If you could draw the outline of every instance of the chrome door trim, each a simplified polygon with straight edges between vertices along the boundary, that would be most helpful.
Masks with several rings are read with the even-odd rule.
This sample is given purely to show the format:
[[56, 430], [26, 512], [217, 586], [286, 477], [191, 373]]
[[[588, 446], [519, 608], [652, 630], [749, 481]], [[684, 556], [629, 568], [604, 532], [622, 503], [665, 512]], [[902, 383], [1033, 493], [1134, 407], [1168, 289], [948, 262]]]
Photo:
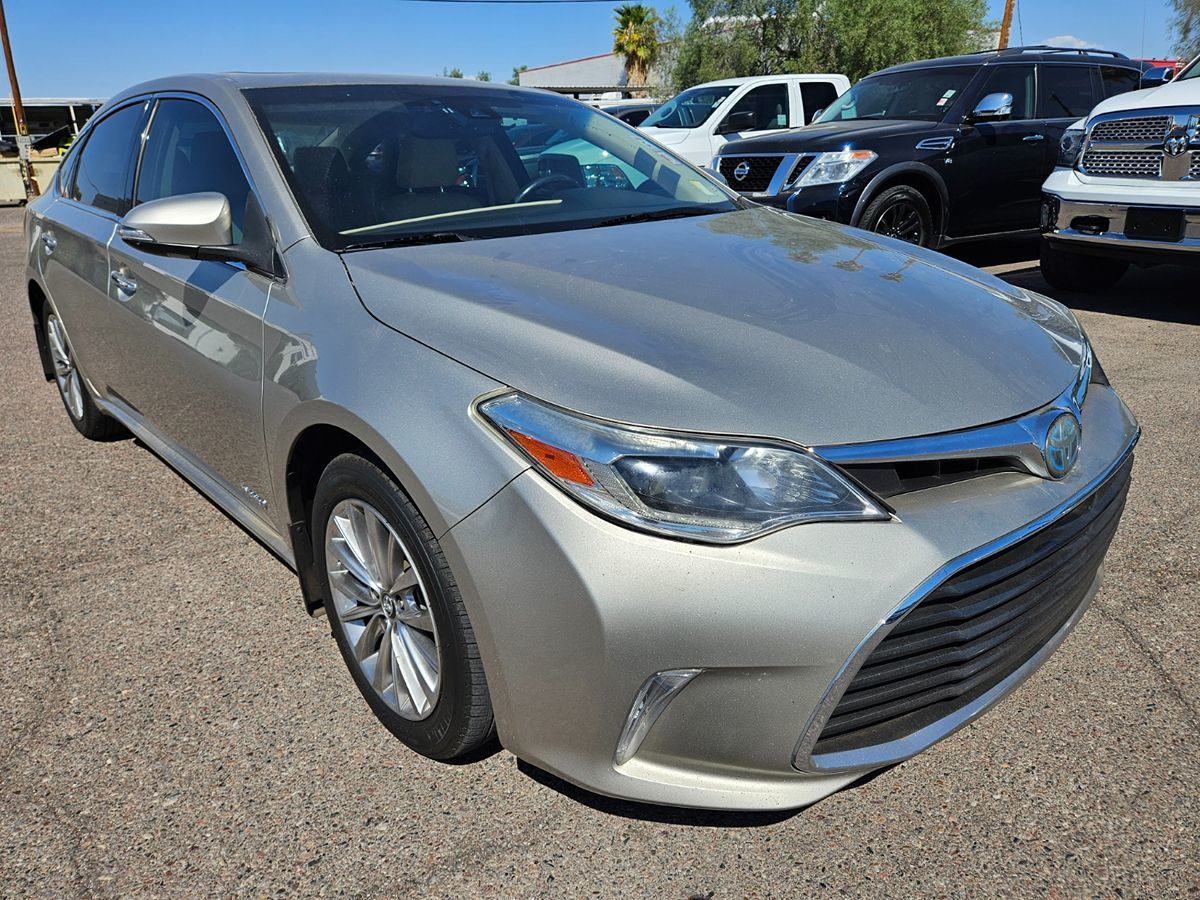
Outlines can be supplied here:
[[1000, 552], [1051, 525], [1083, 502], [1120, 469], [1131, 456], [1141, 434], [1139, 426], [1116, 459], [1077, 493], [1040, 517], [1009, 533], [944, 564], [917, 587], [862, 640], [841, 667], [804, 727], [793, 754], [792, 765], [799, 772], [822, 775], [871, 770], [910, 758], [968, 724], [1017, 687], [1047, 658], [1069, 633], [1091, 602], [1102, 575], [1102, 570], [1098, 573], [1085, 598], [1071, 618], [1032, 658], [989, 691], [968, 705], [912, 734], [892, 742], [839, 753], [815, 755], [813, 750], [825, 725], [850, 683], [870, 654], [901, 620], [944, 582], [966, 568]]
[[113, 417], [128, 429], [154, 453], [215, 505], [290, 568], [296, 572], [296, 563], [289, 543], [268, 523], [253, 513], [240, 498], [202, 465], [181, 449], [165, 439], [149, 426], [127, 406], [114, 398], [106, 399], [94, 394], [95, 402], [102, 412]]

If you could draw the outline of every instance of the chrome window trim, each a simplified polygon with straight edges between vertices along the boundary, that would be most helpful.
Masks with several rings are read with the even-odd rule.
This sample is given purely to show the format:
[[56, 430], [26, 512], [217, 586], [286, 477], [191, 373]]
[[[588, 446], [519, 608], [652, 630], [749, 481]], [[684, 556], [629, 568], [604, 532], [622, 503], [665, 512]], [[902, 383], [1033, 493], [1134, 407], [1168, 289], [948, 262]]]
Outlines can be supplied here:
[[966, 568], [1004, 550], [1052, 524], [1083, 502], [1120, 469], [1131, 456], [1141, 434], [1140, 426], [1134, 432], [1124, 449], [1111, 464], [1072, 497], [1026, 525], [960, 556], [942, 566], [918, 586], [863, 639], [843, 664], [803, 729], [792, 758], [793, 768], [802, 773], [823, 775], [871, 770], [908, 759], [968, 724], [1020, 685], [1061, 643], [1085, 611], [1099, 583], [1099, 572], [1083, 601], [1065, 625], [1024, 664], [985, 694], [960, 709], [901, 739], [855, 750], [828, 754], [814, 754], [814, 748], [825, 725], [850, 683], [870, 654], [901, 620], [944, 582]]
[[960, 431], [867, 443], [814, 447], [813, 452], [823, 460], [839, 465], [906, 462], [940, 459], [1005, 458], [1032, 475], [1048, 479], [1053, 477], [1048, 470], [1043, 453], [1045, 437], [1052, 422], [1065, 411], [1071, 413], [1082, 423], [1082, 407], [1092, 375], [1093, 358], [1090, 344], [1085, 344], [1084, 356], [1076, 378], [1057, 398], [1039, 409], [1013, 419]]

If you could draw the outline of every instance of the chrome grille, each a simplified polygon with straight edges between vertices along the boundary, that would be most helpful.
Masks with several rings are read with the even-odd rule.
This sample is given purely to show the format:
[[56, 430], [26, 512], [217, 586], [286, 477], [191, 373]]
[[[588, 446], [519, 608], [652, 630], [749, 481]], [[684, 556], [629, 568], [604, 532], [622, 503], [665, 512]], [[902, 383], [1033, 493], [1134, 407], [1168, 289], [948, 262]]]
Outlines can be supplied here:
[[[722, 156], [719, 160], [719, 171], [734, 190], [746, 193], [759, 193], [767, 191], [784, 158], [782, 154], [777, 156]], [[743, 162], [750, 169], [739, 179], [735, 172]]]
[[1191, 154], [1191, 158], [1189, 172], [1189, 177], [1193, 179], [1200, 179], [1200, 152], [1194, 151]]
[[1081, 167], [1088, 175], [1140, 178], [1160, 178], [1163, 156], [1162, 150], [1149, 150], [1139, 151], [1123, 150], [1119, 151], [1089, 148], [1084, 155]]
[[1095, 141], [1136, 142], [1158, 142], [1163, 140], [1171, 124], [1171, 117], [1164, 115], [1116, 119], [1099, 122], [1092, 128], [1091, 139]]

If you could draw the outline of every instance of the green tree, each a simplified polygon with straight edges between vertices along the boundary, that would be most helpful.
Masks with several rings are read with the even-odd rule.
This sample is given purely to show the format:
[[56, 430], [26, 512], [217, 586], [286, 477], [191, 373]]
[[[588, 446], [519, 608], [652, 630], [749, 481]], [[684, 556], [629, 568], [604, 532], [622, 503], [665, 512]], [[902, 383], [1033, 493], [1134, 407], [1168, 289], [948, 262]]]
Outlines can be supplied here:
[[482, 70], [476, 74], [476, 80], [482, 82], [490, 82], [491, 78], [490, 71]]
[[627, 85], [633, 87], [646, 86], [650, 69], [659, 55], [660, 47], [658, 31], [661, 21], [655, 10], [642, 4], [626, 4], [616, 8], [614, 15], [616, 22], [613, 32], [613, 52], [623, 57], [627, 76]]
[[1175, 16], [1173, 22], [1176, 34], [1175, 51], [1180, 59], [1189, 60], [1200, 54], [1200, 0], [1172, 0], [1175, 11]]
[[507, 83], [511, 85], [520, 85], [520, 74], [527, 70], [528, 66], [524, 65], [513, 66], [512, 75]]
[[444, 68], [442, 73], [444, 77], [456, 78], [460, 79], [464, 78], [464, 73], [457, 67], [453, 67], [448, 70]]
[[979, 33], [986, 29], [986, 0], [690, 0], [692, 18], [682, 38], [672, 79], [675, 91], [717, 78], [790, 72], [843, 72], [852, 82], [879, 68], [911, 60], [978, 50]]

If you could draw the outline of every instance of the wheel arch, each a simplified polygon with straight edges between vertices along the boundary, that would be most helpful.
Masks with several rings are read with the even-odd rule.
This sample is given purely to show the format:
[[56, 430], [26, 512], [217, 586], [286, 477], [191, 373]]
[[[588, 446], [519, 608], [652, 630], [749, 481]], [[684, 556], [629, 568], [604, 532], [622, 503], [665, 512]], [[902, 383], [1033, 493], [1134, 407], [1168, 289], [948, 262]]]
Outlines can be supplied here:
[[906, 162], [891, 166], [875, 175], [860, 194], [849, 224], [857, 227], [867, 206], [885, 189], [902, 185], [912, 187], [921, 193], [930, 207], [933, 217], [934, 247], [941, 243], [948, 231], [949, 193], [941, 176], [929, 166], [922, 163]]
[[49, 301], [46, 293], [36, 280], [30, 279], [27, 285], [28, 300], [33, 320], [36, 344], [45, 379], [49, 381], [54, 379], [54, 370], [47, 336], [45, 332], [44, 321], [44, 310]]

